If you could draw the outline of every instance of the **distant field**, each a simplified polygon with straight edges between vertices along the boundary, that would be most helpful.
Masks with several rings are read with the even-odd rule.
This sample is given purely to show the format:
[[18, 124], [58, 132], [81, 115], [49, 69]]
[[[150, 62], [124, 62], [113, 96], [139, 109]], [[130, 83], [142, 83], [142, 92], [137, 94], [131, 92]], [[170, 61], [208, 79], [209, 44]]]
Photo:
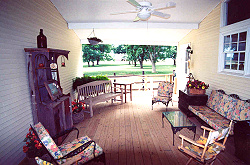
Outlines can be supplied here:
[[[87, 64], [83, 66], [84, 74], [87, 75], [92, 76], [101, 75], [105, 75], [109, 76], [114, 75], [115, 72], [117, 76], [120, 75], [126, 75], [130, 74], [135, 75], [141, 75], [143, 70], [145, 74], [152, 74], [152, 67], [150, 63], [146, 63], [143, 65], [143, 69], [141, 69], [139, 63], [138, 64], [135, 68], [134, 65], [129, 65], [128, 62], [107, 62], [109, 63], [100, 62], [100, 65], [96, 65], [93, 67], [88, 67], [88, 65]], [[172, 65], [167, 65], [162, 62], [158, 62], [160, 63], [156, 63], [156, 70], [158, 72], [153, 74], [157, 74], [168, 74], [173, 73], [173, 69], [174, 71], [176, 67]]]

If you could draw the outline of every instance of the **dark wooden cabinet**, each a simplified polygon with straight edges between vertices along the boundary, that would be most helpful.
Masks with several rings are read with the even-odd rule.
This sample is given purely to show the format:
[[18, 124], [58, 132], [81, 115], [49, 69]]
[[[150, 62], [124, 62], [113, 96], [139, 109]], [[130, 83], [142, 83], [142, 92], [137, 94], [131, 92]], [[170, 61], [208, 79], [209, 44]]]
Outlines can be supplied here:
[[188, 93], [181, 90], [179, 90], [179, 97], [178, 108], [189, 116], [193, 115], [192, 114], [192, 113], [189, 109], [188, 111], [188, 106], [191, 105], [198, 105], [196, 106], [206, 105], [206, 104], [208, 97], [206, 94], [202, 95], [194, 95], [188, 94]]
[[248, 121], [237, 121], [234, 125], [234, 138], [235, 150], [235, 154], [236, 156], [247, 164], [250, 164], [250, 156], [249, 158], [250, 152], [250, 120], [246, 120]]
[[67, 58], [70, 51], [47, 48], [24, 48], [25, 52], [27, 52], [27, 59], [28, 73], [30, 89], [32, 110], [33, 120], [34, 124], [41, 122], [50, 133], [52, 137], [53, 136], [58, 133], [73, 126], [72, 117], [72, 110], [70, 105], [71, 101], [70, 94], [64, 95], [63, 94], [57, 95], [56, 99], [51, 99], [51, 94], [55, 91], [49, 93], [47, 89], [45, 84], [52, 81], [56, 81], [57, 87], [62, 91], [60, 84], [59, 72], [58, 67], [57, 60], [59, 56], [63, 56]]

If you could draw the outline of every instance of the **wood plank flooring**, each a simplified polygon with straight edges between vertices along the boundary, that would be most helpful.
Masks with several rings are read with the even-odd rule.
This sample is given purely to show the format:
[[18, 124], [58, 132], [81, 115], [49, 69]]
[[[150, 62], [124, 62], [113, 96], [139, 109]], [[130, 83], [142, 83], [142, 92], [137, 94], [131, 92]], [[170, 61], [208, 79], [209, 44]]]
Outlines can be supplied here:
[[[175, 146], [173, 146], [173, 136], [170, 124], [165, 119], [164, 124], [164, 128], [162, 128], [162, 124], [161, 113], [166, 110], [166, 106], [162, 104], [154, 104], [154, 110], [151, 110], [151, 91], [133, 91], [133, 101], [128, 101], [122, 105], [118, 102], [111, 103], [110, 101], [98, 104], [94, 106], [93, 105], [94, 115], [91, 119], [89, 113], [85, 113], [85, 119], [75, 126], [80, 130], [80, 136], [87, 135], [98, 143], [103, 148], [106, 155], [106, 161], [107, 165], [117, 165], [115, 164], [124, 165], [167, 165], [165, 164], [181, 165], [187, 162], [188, 158], [179, 151], [178, 151], [177, 147], [180, 143], [179, 134], [182, 134], [188, 137], [192, 138], [194, 134], [186, 128], [177, 133], [174, 138], [175, 142]], [[233, 137], [230, 136], [226, 144], [226, 150], [218, 156], [214, 164], [216, 165], [225, 164], [225, 165], [232, 164], [240, 165], [245, 164], [234, 156], [234, 148]], [[190, 117], [191, 121], [196, 124], [197, 128], [196, 140], [203, 133], [199, 126], [203, 125], [194, 117]], [[178, 99], [175, 99], [174, 104], [170, 103], [167, 109], [168, 111], [173, 110], [178, 110]], [[76, 137], [72, 135], [67, 138], [67, 140], [71, 140]], [[197, 164], [196, 161], [190, 164]]]

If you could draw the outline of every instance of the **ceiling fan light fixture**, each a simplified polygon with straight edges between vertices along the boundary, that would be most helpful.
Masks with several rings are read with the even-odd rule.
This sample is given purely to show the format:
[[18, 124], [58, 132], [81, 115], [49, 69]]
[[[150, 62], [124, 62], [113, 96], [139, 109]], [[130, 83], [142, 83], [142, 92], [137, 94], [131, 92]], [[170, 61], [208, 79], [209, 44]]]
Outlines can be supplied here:
[[148, 20], [151, 15], [150, 13], [141, 13], [143, 14], [139, 13], [138, 14], [137, 16], [142, 20]]

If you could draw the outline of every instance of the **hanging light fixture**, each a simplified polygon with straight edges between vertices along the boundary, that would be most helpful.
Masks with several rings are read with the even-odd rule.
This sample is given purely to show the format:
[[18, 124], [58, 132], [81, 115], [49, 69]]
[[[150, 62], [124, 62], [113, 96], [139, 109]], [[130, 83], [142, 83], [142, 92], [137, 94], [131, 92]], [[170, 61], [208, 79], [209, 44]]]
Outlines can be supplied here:
[[193, 51], [189, 45], [188, 46], [186, 49], [188, 53], [193, 54]]
[[65, 60], [64, 56], [61, 56], [61, 67], [66, 67]]
[[96, 45], [101, 42], [104, 42], [102, 40], [96, 37], [95, 38], [94, 28], [93, 30], [89, 36], [93, 33], [94, 37], [89, 37], [87, 38], [91, 46], [92, 45]]

